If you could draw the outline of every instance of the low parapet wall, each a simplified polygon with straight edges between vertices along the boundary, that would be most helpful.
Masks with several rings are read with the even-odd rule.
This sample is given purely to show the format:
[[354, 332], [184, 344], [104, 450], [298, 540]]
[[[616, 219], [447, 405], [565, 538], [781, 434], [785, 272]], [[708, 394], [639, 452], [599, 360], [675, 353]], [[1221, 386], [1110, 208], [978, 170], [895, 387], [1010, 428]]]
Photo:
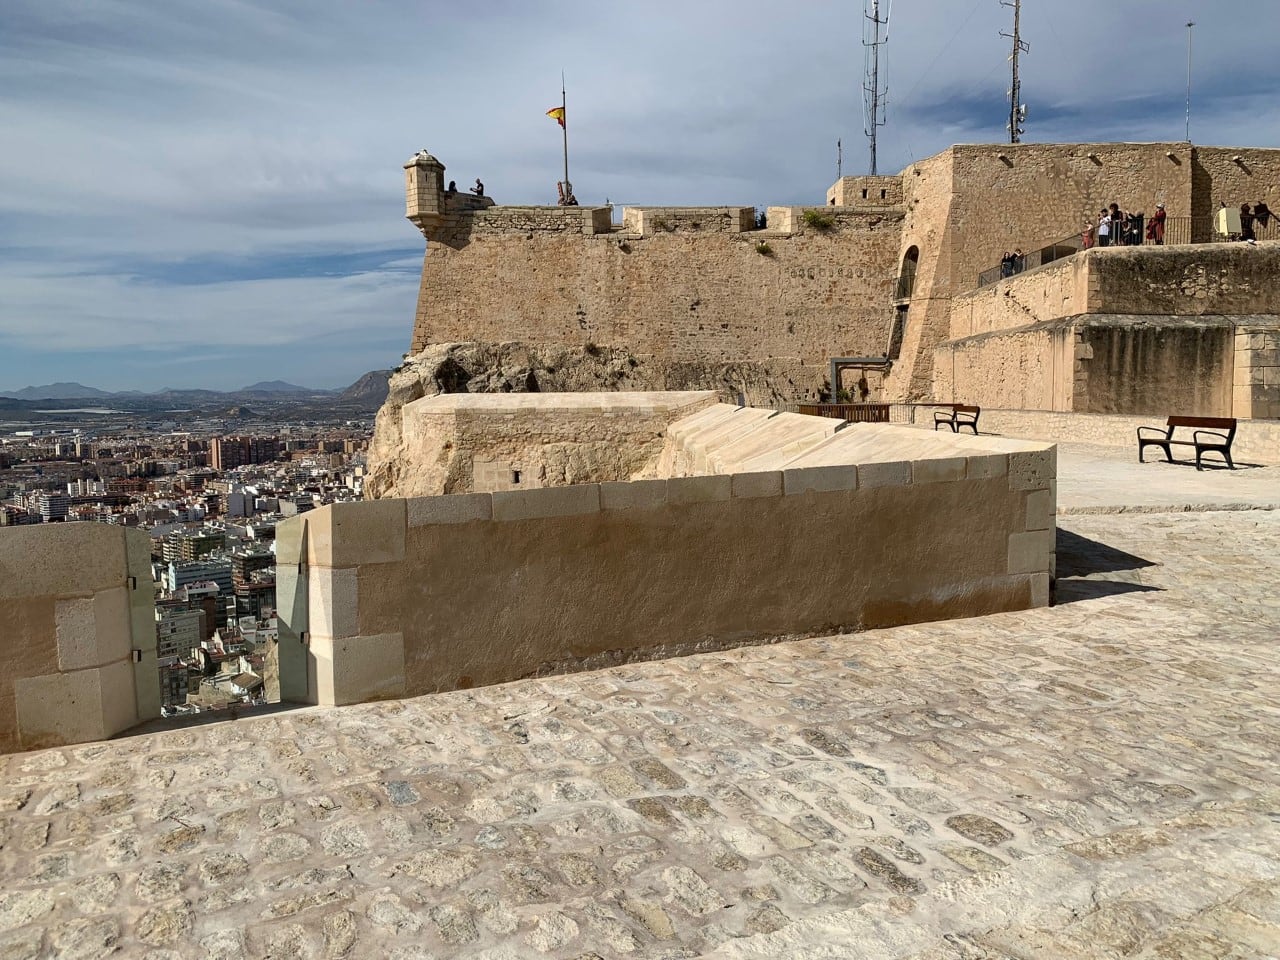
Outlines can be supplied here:
[[282, 690], [285, 698], [330, 705], [413, 695], [804, 634], [839, 632], [1047, 605], [1053, 568], [1055, 447], [989, 438], [960, 438], [877, 424], [840, 429], [833, 421], [720, 405], [673, 425], [666, 467], [699, 475], [539, 489], [333, 505], [286, 521], [277, 528], [282, 673], [308, 678]]
[[97, 523], [71, 523], [0, 529], [0, 753], [105, 739], [160, 713], [149, 539], [145, 532]]

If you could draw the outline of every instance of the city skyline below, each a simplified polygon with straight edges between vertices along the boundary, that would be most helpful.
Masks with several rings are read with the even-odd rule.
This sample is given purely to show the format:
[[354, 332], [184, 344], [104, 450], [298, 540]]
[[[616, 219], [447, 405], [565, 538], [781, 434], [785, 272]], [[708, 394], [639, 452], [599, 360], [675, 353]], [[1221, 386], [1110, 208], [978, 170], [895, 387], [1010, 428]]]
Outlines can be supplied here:
[[[566, 72], [571, 179], [583, 204], [819, 204], [836, 174], [836, 140], [842, 141], [845, 174], [863, 173], [861, 2], [814, 2], [777, 17], [773, 5], [747, 2], [611, 10], [587, 3], [564, 3], [555, 19], [506, 2], [463, 13], [437, 4], [246, 3], [120, 0], [102, 5], [17, 0], [0, 11], [0, 70], [8, 95], [0, 110], [11, 144], [0, 166], [0, 392], [68, 380], [111, 391], [181, 387], [235, 390], [241, 384], [278, 379], [322, 389], [342, 388], [367, 371], [395, 366], [409, 346], [422, 252], [420, 237], [404, 219], [400, 164], [426, 146], [464, 188], [478, 175], [498, 203], [553, 203], [560, 172], [561, 130], [544, 113], [559, 102], [560, 70]], [[1123, 5], [1087, 0], [1068, 12], [1029, 1], [1023, 5], [1022, 95], [1029, 108], [1024, 142], [1181, 140], [1185, 135], [1186, 21], [1195, 20], [1191, 138], [1198, 144], [1278, 145], [1280, 122], [1270, 108], [1280, 71], [1269, 39], [1280, 32], [1280, 7], [1262, 0], [1238, 0], [1228, 18], [1205, 0], [1139, 0]], [[894, 5], [881, 67], [888, 86], [888, 124], [879, 131], [879, 170], [891, 173], [952, 143], [1005, 140], [1009, 11], [996, 0], [900, 0]]]

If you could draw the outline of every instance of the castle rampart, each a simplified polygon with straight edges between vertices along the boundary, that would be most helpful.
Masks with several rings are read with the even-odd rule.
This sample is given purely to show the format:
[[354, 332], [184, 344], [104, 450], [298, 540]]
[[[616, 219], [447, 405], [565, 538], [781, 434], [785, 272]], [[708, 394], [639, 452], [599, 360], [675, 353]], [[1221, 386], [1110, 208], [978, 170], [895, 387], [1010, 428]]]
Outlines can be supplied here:
[[0, 529], [0, 753], [105, 739], [160, 713], [149, 537], [144, 532], [98, 523], [69, 523]]
[[936, 350], [936, 397], [996, 407], [1107, 414], [1165, 414], [1172, 412], [1209, 416], [1280, 417], [1280, 244], [1234, 244], [1094, 249], [952, 299], [952, 337]]
[[[897, 176], [843, 177], [827, 191], [825, 208], [769, 207], [765, 229], [757, 230], [752, 207], [681, 208], [632, 206], [615, 226], [609, 208], [493, 206], [491, 199], [444, 192], [443, 166], [428, 154], [406, 164], [409, 215], [429, 240], [411, 350], [417, 352], [433, 342], [518, 340], [535, 347], [610, 346], [672, 361], [745, 362], [784, 357], [814, 368], [809, 383], [820, 384], [819, 366], [831, 355], [885, 356], [895, 317], [900, 323], [901, 351], [883, 387], [885, 400], [928, 396], [932, 391], [933, 349], [961, 333], [950, 328], [950, 300], [975, 287], [977, 275], [1014, 247], [1033, 248], [1084, 230], [1108, 202], [1149, 213], [1161, 202], [1170, 218], [1205, 216], [1219, 204], [1266, 199], [1266, 187], [1280, 175], [1280, 150], [1197, 148], [1187, 143], [960, 145], [912, 165]], [[914, 286], [904, 290], [896, 281], [909, 269]]]
[[[606, 394], [518, 394], [435, 397], [421, 402], [454, 422], [454, 434], [403, 454], [406, 473], [427, 469], [461, 437], [460, 457], [503, 456], [506, 437], [542, 418], [553, 445], [632, 444], [653, 458], [636, 482], [601, 481], [519, 488], [327, 506], [281, 523], [277, 528], [278, 572], [288, 575], [280, 628], [281, 677], [307, 678], [304, 695], [282, 688], [285, 697], [332, 705], [484, 685], [530, 676], [767, 641], [784, 635], [876, 627], [1048, 605], [1055, 553], [1055, 449], [1049, 445], [865, 423], [846, 430], [836, 420], [721, 404], [697, 409], [710, 395], [631, 393]], [[640, 431], [621, 435], [616, 420], [679, 416], [664, 432], [660, 450]], [[494, 422], [492, 444], [474, 444], [486, 418]]]

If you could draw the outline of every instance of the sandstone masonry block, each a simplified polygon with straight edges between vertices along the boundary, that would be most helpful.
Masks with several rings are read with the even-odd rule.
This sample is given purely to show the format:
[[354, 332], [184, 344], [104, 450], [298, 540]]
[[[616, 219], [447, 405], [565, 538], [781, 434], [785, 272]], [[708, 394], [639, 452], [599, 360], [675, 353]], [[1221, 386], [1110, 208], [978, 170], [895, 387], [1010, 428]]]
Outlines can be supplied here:
[[1037, 573], [1051, 570], [1053, 557], [1055, 550], [1055, 530], [1045, 530], [1010, 534], [1008, 541], [1008, 572], [1012, 574]]
[[59, 596], [90, 595], [94, 590], [123, 584], [126, 574], [125, 530], [118, 526], [95, 523], [68, 523], [10, 527], [0, 530], [0, 599], [27, 596]]
[[498, 521], [509, 521], [577, 515], [598, 512], [600, 508], [600, 484], [582, 484], [563, 487], [521, 491], [500, 491], [492, 494], [493, 520]]
[[1008, 468], [1008, 456], [1004, 454], [985, 456], [976, 456], [968, 458], [966, 473], [967, 479], [977, 479], [992, 478], [1006, 475]]
[[652, 479], [650, 480], [603, 482], [599, 485], [601, 506], [602, 510], [652, 509], [665, 505], [667, 501], [667, 479]]
[[316, 567], [308, 572], [308, 629], [312, 637], [339, 638], [353, 636], [359, 633], [358, 602], [358, 569]]
[[346, 567], [366, 563], [393, 562], [404, 558], [407, 519], [405, 502], [402, 498], [351, 503], [337, 503], [309, 512], [306, 517], [307, 549], [309, 564], [328, 567]]
[[1055, 499], [1053, 491], [1047, 489], [1028, 492], [1026, 499], [1026, 530], [1031, 531], [1045, 530], [1054, 527], [1056, 511]]
[[314, 658], [315, 702], [328, 707], [376, 700], [403, 697], [406, 691], [404, 642], [402, 633], [332, 639], [321, 637], [314, 638], [309, 649], [310, 656]]
[[749, 473], [733, 474], [731, 478], [731, 497], [736, 498], [751, 498], [774, 497], [783, 495], [783, 475], [781, 471], [766, 471]]
[[[134, 666], [130, 660], [121, 660], [98, 669], [101, 694], [103, 726], [108, 737], [136, 725], [140, 716], [135, 686]], [[153, 665], [152, 677], [158, 689], [158, 676]]]
[[[114, 731], [109, 729], [104, 716], [100, 670], [94, 669], [17, 679], [14, 684], [19, 736], [25, 750], [65, 744], [106, 739]], [[129, 697], [133, 696], [131, 682], [128, 687]]]
[[1009, 455], [1008, 475], [1009, 479], [1009, 490], [1030, 490], [1047, 489], [1050, 481], [1056, 478], [1056, 445], [1046, 450], [1017, 452]]
[[1050, 602], [1050, 586], [1051, 576], [1049, 572], [1031, 574], [1031, 603], [1033, 607], [1048, 607]]
[[851, 465], [827, 466], [783, 470], [783, 482], [785, 495], [789, 496], [802, 494], [806, 492], [831, 492], [856, 489], [858, 484], [858, 468]]
[[492, 496], [487, 493], [475, 493], [416, 498], [406, 500], [408, 527], [462, 523], [492, 519]]
[[133, 645], [129, 588], [123, 586], [96, 591], [93, 602], [97, 648], [100, 664], [106, 664], [128, 658]]
[[731, 495], [732, 479], [730, 475], [712, 475], [669, 479], [667, 483], [667, 499], [670, 504], [685, 504], [729, 499]]
[[276, 525], [275, 538], [276, 562], [277, 567], [286, 566], [297, 566], [307, 558], [307, 538], [306, 533], [307, 515], [303, 514], [283, 521]]
[[917, 484], [937, 482], [950, 482], [964, 479], [966, 472], [966, 458], [935, 458], [912, 461], [912, 475], [913, 483]]
[[910, 461], [900, 461], [887, 463], [868, 463], [858, 465], [858, 485], [859, 489], [888, 486], [900, 486], [909, 485], [912, 481], [912, 465]]
[[64, 672], [98, 666], [102, 662], [98, 656], [93, 599], [60, 600], [55, 603], [54, 615], [59, 668]]

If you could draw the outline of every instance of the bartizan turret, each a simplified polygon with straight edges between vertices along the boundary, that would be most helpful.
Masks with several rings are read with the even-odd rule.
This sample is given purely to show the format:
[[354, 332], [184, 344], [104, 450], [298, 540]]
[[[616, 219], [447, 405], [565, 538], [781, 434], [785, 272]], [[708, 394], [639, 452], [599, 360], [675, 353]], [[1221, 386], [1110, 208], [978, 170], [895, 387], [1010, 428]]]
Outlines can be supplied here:
[[424, 149], [404, 164], [406, 183], [406, 216], [429, 239], [442, 228], [446, 214], [446, 202], [444, 178], [445, 166]]

